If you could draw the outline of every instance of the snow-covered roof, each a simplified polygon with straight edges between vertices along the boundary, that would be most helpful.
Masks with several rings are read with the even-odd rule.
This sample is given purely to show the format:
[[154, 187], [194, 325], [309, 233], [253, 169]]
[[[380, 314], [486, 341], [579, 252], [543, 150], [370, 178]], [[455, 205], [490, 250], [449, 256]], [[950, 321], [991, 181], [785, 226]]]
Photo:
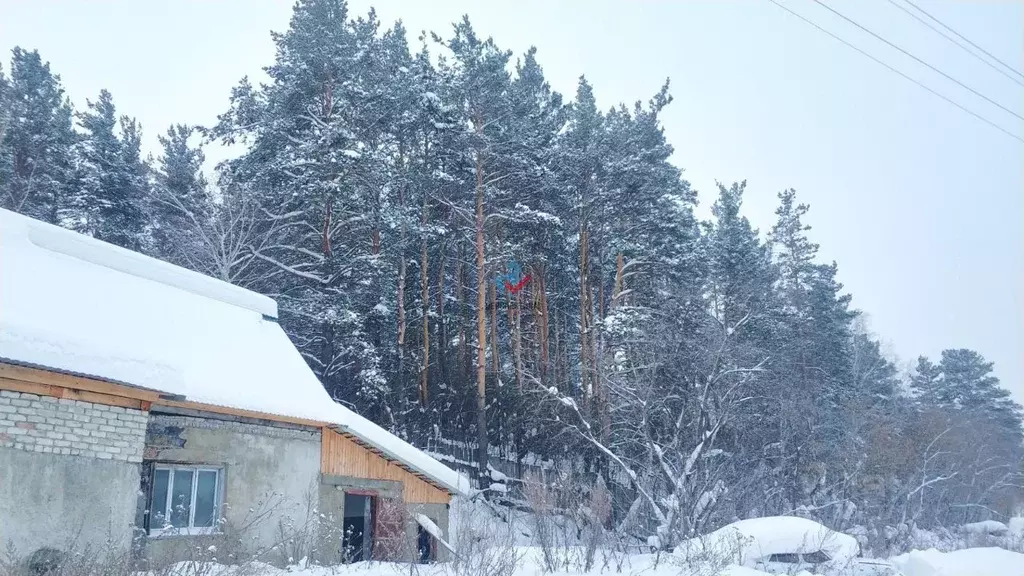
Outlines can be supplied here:
[[467, 491], [468, 483], [464, 477], [387, 431], [332, 400], [277, 322], [277, 304], [268, 297], [80, 234], [0, 209], [0, 359], [157, 390], [190, 401], [332, 424], [454, 493]]

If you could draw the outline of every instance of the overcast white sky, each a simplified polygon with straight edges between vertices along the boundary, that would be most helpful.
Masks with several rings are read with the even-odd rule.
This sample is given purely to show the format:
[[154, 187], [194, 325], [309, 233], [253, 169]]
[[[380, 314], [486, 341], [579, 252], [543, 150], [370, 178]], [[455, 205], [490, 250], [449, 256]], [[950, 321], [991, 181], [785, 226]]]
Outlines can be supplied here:
[[[353, 0], [352, 13], [364, 13], [373, 4], [386, 24], [402, 19], [413, 41], [421, 29], [447, 33], [451, 22], [468, 13], [479, 33], [520, 54], [534, 44], [551, 85], [570, 96], [581, 73], [589, 77], [602, 107], [647, 98], [670, 76], [675, 100], [664, 116], [667, 135], [676, 149], [675, 159], [700, 194], [703, 212], [712, 201], [715, 181], [749, 180], [745, 212], [763, 231], [772, 224], [777, 191], [792, 186], [812, 208], [808, 219], [824, 258], [838, 260], [841, 278], [875, 331], [904, 362], [952, 347], [972, 347], [996, 362], [997, 375], [1024, 403], [1024, 146], [847, 48], [765, 0], [628, 2], [606, 0], [489, 2]], [[286, 29], [292, 3], [281, 0], [0, 0], [0, 48], [37, 48], [59, 74], [77, 106], [107, 87], [121, 112], [136, 116], [143, 125], [149, 150], [170, 123], [210, 124], [226, 109], [229, 90], [244, 74], [258, 78], [275, 54], [268, 31]], [[1024, 116], [1024, 89], [978, 62], [884, 0], [828, 0], [834, 8]], [[1024, 69], [1024, 2], [1013, 0], [967, 1], [916, 0], [917, 4], [1019, 70]], [[1016, 134], [1024, 136], [1024, 123], [976, 97], [840, 20], [810, 0], [779, 1]]]

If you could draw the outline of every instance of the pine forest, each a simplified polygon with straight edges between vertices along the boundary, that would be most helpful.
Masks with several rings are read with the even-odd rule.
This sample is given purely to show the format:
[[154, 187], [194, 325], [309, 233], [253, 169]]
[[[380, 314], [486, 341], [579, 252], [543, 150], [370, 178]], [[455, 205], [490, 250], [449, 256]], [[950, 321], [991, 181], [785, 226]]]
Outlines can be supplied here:
[[[993, 374], [993, 364], [974, 350], [951, 348], [904, 371], [871, 333], [837, 277], [837, 264], [820, 258], [798, 191], [779, 190], [775, 223], [769, 230], [756, 230], [744, 215], [745, 182], [728, 182], [700, 193], [712, 208], [709, 220], [696, 216], [697, 195], [662, 128], [661, 115], [673, 102], [670, 82], [643, 101], [599, 108], [594, 87], [581, 75], [574, 94], [558, 94], [546, 82], [540, 53], [514, 54], [476, 32], [467, 17], [443, 33], [412, 37], [399, 23], [387, 28], [374, 13], [352, 14], [343, 0], [299, 0], [285, 32], [272, 34], [277, 53], [262, 83], [241, 77], [214, 126], [145, 126], [161, 135], [156, 156], [143, 154], [142, 127], [104, 90], [75, 107], [43, 54], [18, 47], [0, 73], [0, 206], [266, 294], [280, 303], [281, 324], [332, 397], [470, 476], [493, 502], [525, 506], [530, 478], [555, 486], [560, 509], [578, 509], [598, 492], [610, 494], [609, 526], [620, 534], [664, 549], [742, 517], [800, 514], [841, 530], [857, 524], [895, 550], [911, 530], [1010, 516], [1024, 499], [1022, 410]], [[239, 150], [233, 158], [209, 169], [202, 149], [213, 144]]]

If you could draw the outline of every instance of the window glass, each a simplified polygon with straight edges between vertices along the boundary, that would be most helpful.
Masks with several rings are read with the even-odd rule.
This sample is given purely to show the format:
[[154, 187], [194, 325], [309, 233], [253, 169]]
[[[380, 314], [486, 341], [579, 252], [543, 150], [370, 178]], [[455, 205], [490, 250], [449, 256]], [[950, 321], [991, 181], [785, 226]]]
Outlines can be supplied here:
[[782, 553], [778, 554], [774, 554], [770, 556], [769, 561], [771, 562], [788, 563], [795, 564], [799, 563], [799, 555], [795, 553]]
[[222, 471], [217, 469], [163, 465], [156, 465], [153, 471], [149, 529], [158, 533], [172, 528], [178, 534], [200, 534], [214, 532], [217, 522], [220, 491], [223, 482]]
[[803, 554], [803, 560], [808, 563], [817, 564], [828, 562], [830, 558], [827, 554], [820, 550], [809, 554]]
[[169, 480], [169, 470], [165, 469], [158, 469], [154, 471], [153, 482], [153, 495], [150, 510], [150, 527], [154, 529], [160, 529], [166, 524], [168, 520], [166, 508]]
[[217, 477], [217, 472], [210, 470], [200, 470], [198, 473], [195, 497], [195, 510], [193, 526], [198, 527], [212, 527], [214, 522], [216, 499]]
[[193, 470], [187, 469], [175, 469], [173, 472], [173, 478], [171, 490], [171, 525], [176, 528], [187, 527], [189, 526], [190, 517], [192, 505], [192, 490]]

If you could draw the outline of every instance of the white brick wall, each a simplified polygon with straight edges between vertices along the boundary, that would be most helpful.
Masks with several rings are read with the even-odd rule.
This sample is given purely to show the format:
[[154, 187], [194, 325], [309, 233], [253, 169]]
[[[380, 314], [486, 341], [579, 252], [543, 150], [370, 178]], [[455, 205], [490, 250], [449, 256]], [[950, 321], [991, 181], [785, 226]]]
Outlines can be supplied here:
[[149, 412], [132, 409], [9, 391], [0, 389], [0, 446], [33, 452], [90, 457], [126, 461], [136, 463], [141, 462]]

